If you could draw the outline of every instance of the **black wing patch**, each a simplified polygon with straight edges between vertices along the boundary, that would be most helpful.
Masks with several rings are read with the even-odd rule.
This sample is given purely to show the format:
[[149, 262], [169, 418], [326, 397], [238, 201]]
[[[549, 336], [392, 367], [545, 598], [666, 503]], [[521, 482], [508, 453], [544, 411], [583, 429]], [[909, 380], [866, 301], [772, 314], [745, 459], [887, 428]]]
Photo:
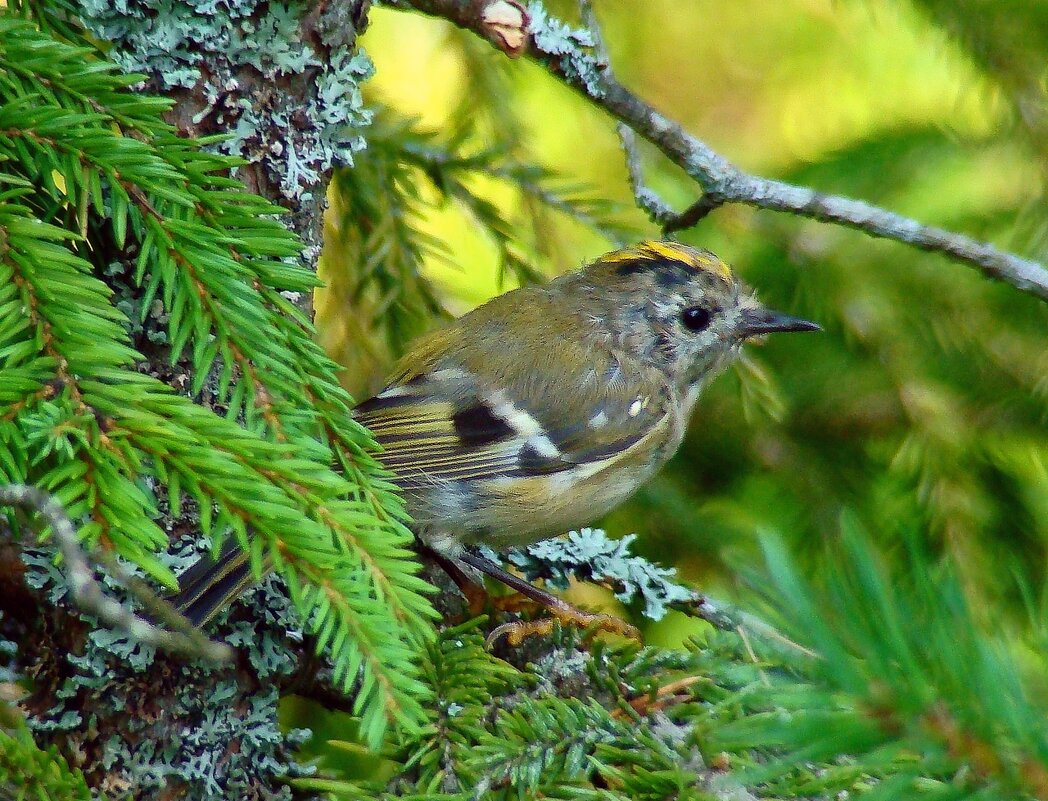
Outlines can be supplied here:
[[577, 465], [556, 456], [547, 456], [540, 453], [531, 443], [523, 445], [518, 455], [518, 467], [511, 475], [523, 477], [554, 474], [574, 467]]
[[482, 447], [498, 443], [514, 437], [516, 433], [506, 420], [495, 414], [493, 408], [482, 401], [477, 400], [474, 404], [455, 411], [452, 416], [452, 422], [455, 432], [464, 446], [475, 447]]

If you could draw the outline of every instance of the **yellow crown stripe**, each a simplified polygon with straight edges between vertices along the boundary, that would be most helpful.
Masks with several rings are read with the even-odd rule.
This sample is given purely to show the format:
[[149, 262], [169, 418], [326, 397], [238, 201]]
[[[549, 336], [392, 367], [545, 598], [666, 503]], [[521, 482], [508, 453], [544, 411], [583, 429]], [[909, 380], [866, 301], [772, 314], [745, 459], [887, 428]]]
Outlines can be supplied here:
[[650, 240], [640, 244], [640, 249], [649, 251], [653, 254], [652, 258], [662, 258], [668, 260], [682, 262], [697, 267], [701, 266], [701, 261], [697, 263], [696, 254], [693, 250], [672, 242], [654, 240]]
[[708, 272], [725, 281], [731, 281], [733, 277], [730, 267], [722, 261], [710, 254], [682, 244], [663, 240], [648, 240], [635, 245], [603, 256], [602, 261], [614, 263], [642, 260], [667, 260], [684, 264], [696, 270]]

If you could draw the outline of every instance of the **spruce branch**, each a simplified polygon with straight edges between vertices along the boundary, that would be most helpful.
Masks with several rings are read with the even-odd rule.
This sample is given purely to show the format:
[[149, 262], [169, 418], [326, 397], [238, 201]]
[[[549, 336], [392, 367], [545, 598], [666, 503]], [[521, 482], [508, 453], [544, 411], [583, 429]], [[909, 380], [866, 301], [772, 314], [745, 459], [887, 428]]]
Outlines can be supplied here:
[[428, 725], [422, 729], [421, 736], [398, 749], [397, 757], [403, 761], [401, 776], [421, 787], [439, 787], [446, 792], [460, 792], [475, 784], [477, 777], [469, 762], [473, 750], [469, 745], [484, 735], [487, 713], [486, 706], [490, 699], [506, 694], [520, 681], [521, 675], [507, 664], [493, 657], [485, 647], [483, 635], [479, 630], [482, 618], [443, 630], [436, 641], [429, 645], [422, 677], [433, 695], [427, 711]]
[[907, 537], [908, 565], [896, 574], [888, 573], [852, 516], [844, 516], [838, 562], [821, 584], [801, 577], [780, 541], [767, 537], [763, 542], [777, 608], [790, 610], [789, 632], [821, 655], [803, 667], [812, 684], [794, 689], [787, 717], [775, 720], [786, 698], [780, 691], [758, 689], [750, 696], [772, 706], [722, 727], [713, 737], [722, 748], [780, 748], [778, 757], [747, 769], [747, 780], [783, 782], [800, 762], [826, 760], [846, 752], [869, 773], [885, 781], [885, 792], [904, 793], [920, 785], [927, 798], [985, 797], [1048, 798], [1048, 731], [1041, 706], [1028, 690], [1017, 662], [999, 638], [980, 631], [951, 565], [932, 567], [911, 533]]
[[[937, 252], [980, 269], [987, 276], [1048, 300], [1048, 268], [1043, 264], [955, 232], [931, 226], [853, 198], [821, 193], [813, 189], [746, 173], [667, 116], [663, 115], [616, 80], [602, 61], [591, 52], [595, 40], [590, 29], [576, 30], [547, 13], [540, 3], [508, 3], [503, 0], [393, 0], [387, 4], [446, 19], [481, 36], [512, 56], [524, 52], [553, 76], [606, 111], [657, 147], [669, 160], [683, 169], [701, 187], [704, 197], [674, 220], [662, 223], [673, 231], [692, 225], [720, 204], [737, 203], [783, 212], [857, 229], [876, 237], [891, 239], [922, 250]], [[493, 29], [485, 20], [485, 10], [511, 5], [519, 11], [518, 31], [524, 41], [520, 46], [509, 44], [503, 28]]]
[[[55, 495], [79, 524], [79, 539], [115, 549], [170, 587], [176, 579], [155, 553], [168, 545], [152, 490], [165, 490], [174, 515], [188, 496], [197, 508], [199, 528], [218, 544], [231, 532], [251, 554], [257, 576], [268, 563], [281, 573], [320, 650], [330, 653], [335, 684], [353, 694], [364, 738], [377, 743], [389, 722], [410, 726], [422, 717], [416, 663], [433, 614], [412, 553], [400, 498], [369, 451], [375, 446], [349, 413], [353, 401], [334, 379], [335, 367], [313, 339], [312, 324], [288, 297], [316, 286], [313, 274], [288, 262], [300, 254], [301, 242], [274, 218], [280, 210], [227, 176], [238, 160], [202, 151], [198, 143], [179, 138], [160, 116], [171, 103], [127, 92], [135, 77], [121, 76], [91, 48], [69, 46], [10, 15], [0, 15], [0, 159], [0, 330], [0, 480], [37, 485]], [[144, 319], [159, 298], [165, 313], [171, 361], [191, 367], [190, 393], [226, 411], [227, 417], [137, 370], [142, 357], [130, 343], [130, 322], [100, 275], [116, 252]]]
[[45, 750], [38, 747], [20, 720], [12, 733], [0, 728], [0, 797], [7, 799], [45, 799], [49, 801], [90, 801], [93, 797], [80, 769], [71, 767], [53, 746]]

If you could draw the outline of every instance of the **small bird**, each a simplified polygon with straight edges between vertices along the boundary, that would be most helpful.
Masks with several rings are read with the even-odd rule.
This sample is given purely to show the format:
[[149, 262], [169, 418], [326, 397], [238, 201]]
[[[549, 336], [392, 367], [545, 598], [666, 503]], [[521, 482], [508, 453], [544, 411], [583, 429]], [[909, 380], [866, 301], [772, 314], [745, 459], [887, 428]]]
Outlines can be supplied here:
[[[658, 471], [680, 446], [692, 410], [703, 387], [737, 358], [746, 339], [771, 332], [820, 331], [817, 324], [765, 308], [742, 285], [729, 267], [711, 252], [668, 241], [649, 241], [604, 255], [582, 269], [549, 282], [509, 291], [416, 342], [397, 364], [385, 388], [353, 411], [384, 449], [377, 455], [401, 490], [420, 541], [461, 578], [489, 574], [549, 608], [562, 621], [631, 633], [631, 628], [611, 617], [584, 613], [469, 550], [478, 543], [495, 549], [532, 543], [586, 524], [623, 502]], [[205, 622], [251, 579], [247, 564], [234, 543], [217, 561], [192, 567], [182, 578], [176, 604], [195, 624]], [[539, 622], [498, 627], [513, 642], [548, 625]]]

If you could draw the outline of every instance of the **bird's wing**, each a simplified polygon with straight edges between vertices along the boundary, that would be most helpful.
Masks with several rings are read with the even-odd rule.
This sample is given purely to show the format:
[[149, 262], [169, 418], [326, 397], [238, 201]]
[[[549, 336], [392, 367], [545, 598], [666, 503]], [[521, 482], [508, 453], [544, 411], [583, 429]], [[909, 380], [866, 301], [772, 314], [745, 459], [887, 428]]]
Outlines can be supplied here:
[[[450, 480], [475, 480], [546, 475], [610, 459], [665, 428], [670, 406], [664, 384], [658, 373], [599, 344], [583, 341], [569, 325], [563, 335], [535, 336], [535, 330], [558, 329], [544, 316], [545, 329], [534, 329], [518, 315], [549, 315], [540, 298], [522, 310], [517, 302], [513, 327], [497, 308], [485, 321], [466, 332], [456, 325], [430, 337], [405, 357], [393, 382], [379, 394], [358, 406], [354, 413], [385, 449], [379, 458], [406, 492]], [[471, 337], [467, 348], [464, 333]]]

